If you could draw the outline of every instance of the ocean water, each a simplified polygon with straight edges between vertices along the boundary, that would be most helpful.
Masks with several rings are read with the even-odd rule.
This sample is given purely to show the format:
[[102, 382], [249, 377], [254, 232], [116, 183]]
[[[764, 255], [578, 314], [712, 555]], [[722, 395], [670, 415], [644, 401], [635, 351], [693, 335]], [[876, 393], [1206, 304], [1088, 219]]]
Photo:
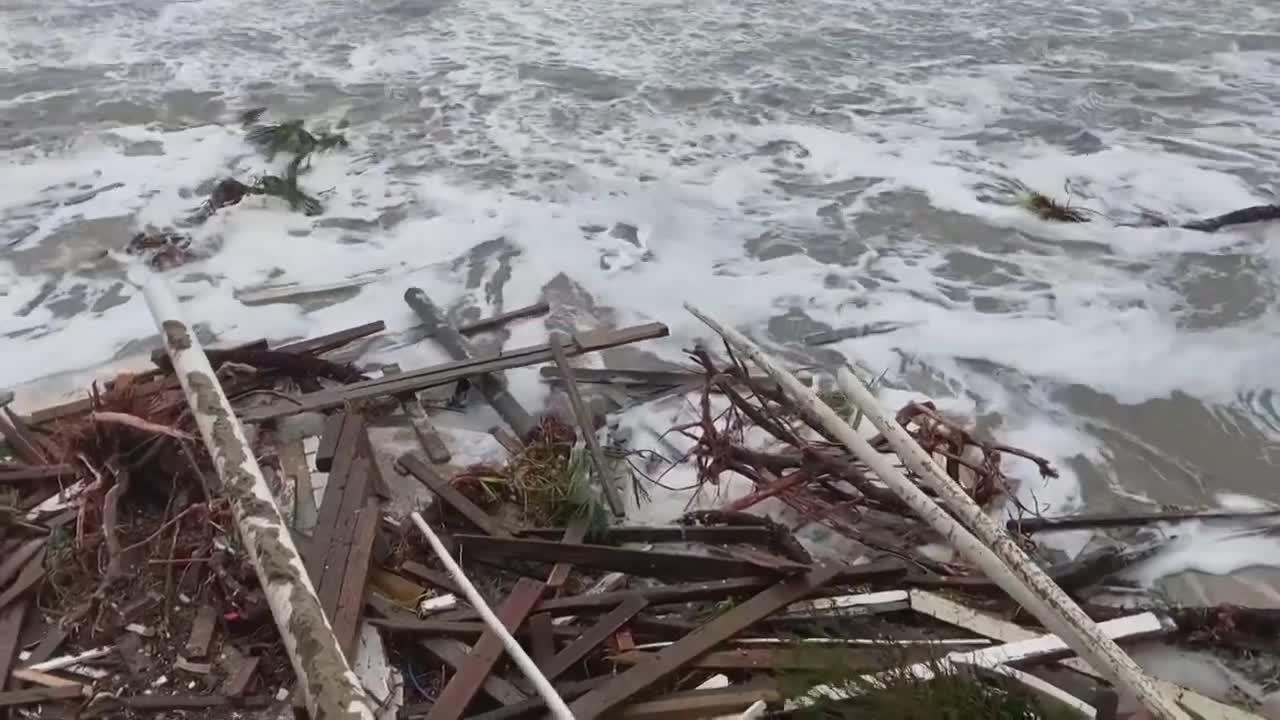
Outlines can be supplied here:
[[[795, 362], [829, 367], [849, 359], [881, 372], [894, 402], [925, 395], [986, 431], [1055, 459], [1062, 478], [1042, 482], [1029, 465], [1008, 461], [1025, 497], [1053, 511], [1280, 501], [1280, 300], [1280, 223], [1213, 233], [1122, 226], [1147, 213], [1181, 221], [1275, 200], [1280, 161], [1280, 5], [1242, 0], [1094, 0], [1069, 6], [1042, 0], [874, 0], [720, 1], [398, 0], [246, 2], [242, 0], [6, 0], [0, 10], [0, 385], [14, 386], [26, 407], [79, 387], [103, 364], [128, 364], [157, 341], [137, 284], [148, 271], [123, 250], [135, 231], [173, 228], [223, 175], [247, 179], [273, 168], [244, 142], [236, 112], [266, 104], [269, 118], [346, 126], [351, 148], [317, 157], [302, 183], [321, 196], [327, 212], [307, 218], [272, 200], [249, 199], [188, 231], [199, 259], [166, 273], [209, 341], [306, 336], [383, 318], [391, 337], [368, 348], [369, 356], [414, 367], [443, 358], [412, 335], [403, 289], [418, 284], [457, 315], [480, 316], [550, 296], [559, 308], [550, 325], [583, 329], [657, 319], [673, 334], [643, 349], [670, 361], [708, 332], [681, 308], [689, 300], [745, 330]], [[1271, 534], [1186, 526], [1174, 561], [1138, 574], [1149, 581], [1190, 570], [1240, 576], [1280, 555]], [[1049, 225], [1012, 204], [1019, 184], [1053, 194], [1096, 214], [1087, 225]], [[900, 331], [806, 351], [797, 340], [813, 330], [881, 321], [905, 323]], [[547, 325], [526, 321], [499, 339], [511, 346], [541, 341]], [[512, 373], [517, 393], [536, 407], [546, 394], [532, 372]]]

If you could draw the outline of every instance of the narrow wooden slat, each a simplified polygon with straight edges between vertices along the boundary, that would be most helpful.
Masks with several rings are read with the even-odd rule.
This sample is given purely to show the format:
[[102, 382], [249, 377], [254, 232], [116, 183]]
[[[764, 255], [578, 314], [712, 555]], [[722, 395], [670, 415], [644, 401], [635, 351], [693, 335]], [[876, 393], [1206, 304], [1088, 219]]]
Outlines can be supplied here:
[[381, 332], [385, 329], [385, 323], [381, 321], [375, 321], [314, 338], [293, 342], [274, 349], [279, 352], [288, 352], [298, 354], [319, 354], [333, 350], [365, 337]]
[[327, 562], [347, 487], [349, 475], [359, 447], [358, 438], [363, 425], [363, 417], [356, 416], [345, 422], [323, 497], [311, 543], [307, 547], [304, 557], [307, 572], [318, 589]]
[[[560, 541], [573, 544], [581, 543], [585, 539], [588, 526], [588, 521], [584, 516], [575, 519], [565, 531]], [[567, 580], [572, 569], [572, 563], [561, 562], [556, 564], [549, 574], [546, 585], [549, 590], [555, 591], [562, 587]]]
[[[463, 665], [441, 692], [428, 716], [428, 720], [456, 720], [461, 717], [479, 689], [484, 679], [492, 669], [503, 650], [502, 641], [496, 633], [487, 630], [472, 649]], [[544, 591], [543, 583], [527, 578], [521, 578], [512, 591], [496, 611], [497, 617], [510, 632], [522, 624]]]
[[539, 669], [545, 670], [556, 655], [554, 633], [554, 627], [551, 616], [546, 613], [539, 613], [529, 617], [528, 624], [530, 637], [531, 655]]
[[37, 467], [0, 471], [0, 485], [24, 483], [34, 481], [74, 477], [78, 472], [74, 466], [66, 464], [57, 464]]
[[5, 688], [11, 671], [17, 662], [21, 631], [27, 612], [29, 604], [27, 600], [21, 600], [0, 610], [0, 691]]
[[509, 538], [513, 535], [501, 522], [491, 516], [473, 503], [452, 486], [442, 475], [415, 453], [406, 453], [398, 458], [398, 463], [453, 509], [482, 531], [491, 536], [503, 538]]
[[547, 314], [550, 310], [549, 304], [545, 302], [540, 302], [497, 314], [468, 323], [457, 325], [456, 330], [463, 335], [475, 334], [497, 328], [514, 320]]
[[7, 587], [11, 581], [46, 544], [48, 538], [37, 538], [28, 541], [18, 547], [16, 551], [0, 560], [0, 588]]
[[335, 526], [320, 582], [317, 589], [321, 604], [332, 625], [337, 611], [353, 543], [359, 508], [367, 498], [371, 462], [365, 458], [358, 458], [351, 469]]
[[654, 662], [638, 665], [617, 676], [608, 683], [573, 702], [570, 709], [577, 720], [592, 720], [624, 703], [671, 674], [686, 666], [711, 649], [779, 609], [808, 596], [838, 575], [842, 568], [834, 564], [815, 568], [806, 574], [783, 580], [727, 611], [660, 652]]
[[596, 570], [617, 571], [639, 576], [694, 579], [701, 578], [723, 578], [749, 576], [777, 576], [785, 572], [801, 572], [806, 566], [780, 559], [777, 566], [742, 560], [692, 554], [623, 548], [589, 544], [570, 544], [560, 542], [458, 534], [453, 539], [472, 556], [489, 559], [522, 560], [550, 563], [565, 562]]
[[361, 610], [370, 567], [370, 561], [380, 517], [379, 501], [369, 496], [360, 512], [355, 527], [342, 585], [341, 595], [332, 622], [334, 633], [347, 657], [353, 657], [357, 638]]
[[[691, 542], [711, 544], [743, 544], [766, 545], [772, 538], [773, 530], [763, 526], [623, 526], [604, 527], [597, 536], [599, 542], [609, 544], [634, 543], [680, 543]], [[561, 539], [567, 528], [530, 528], [519, 531], [520, 537], [549, 540]]]
[[5, 608], [34, 587], [45, 576], [45, 570], [43, 564], [47, 548], [41, 548], [27, 563], [14, 581], [0, 596], [0, 608]]
[[29, 465], [36, 466], [44, 466], [49, 462], [44, 449], [24, 420], [6, 406], [0, 409], [0, 431], [14, 455]]
[[83, 697], [84, 688], [78, 684], [74, 686], [48, 687], [4, 692], [0, 692], [0, 708], [15, 707], [64, 700], [78, 699]]
[[596, 472], [596, 479], [615, 517], [622, 517], [625, 513], [625, 504], [613, 480], [609, 465], [598, 439], [592, 415], [587, 409], [564, 350], [559, 334], [553, 333], [548, 342], [554, 360], [561, 373], [572, 411], [576, 419]]
[[[302, 412], [326, 410], [346, 403], [447, 385], [473, 376], [547, 362], [553, 359], [548, 346], [541, 345], [506, 351], [495, 356], [447, 363], [386, 378], [380, 378], [348, 384], [339, 388], [298, 396], [289, 400], [247, 410], [239, 415], [243, 422], [259, 422]], [[664, 337], [669, 333], [667, 327], [657, 322], [623, 329], [580, 334], [565, 351], [569, 355], [576, 355], [645, 340]]]
[[553, 658], [546, 667], [540, 668], [549, 680], [554, 680], [582, 659], [649, 604], [644, 598], [632, 598], [601, 618], [581, 635]]
[[210, 604], [204, 604], [199, 609], [193, 622], [189, 637], [184, 648], [188, 658], [204, 658], [208, 653], [218, 619], [218, 609]]

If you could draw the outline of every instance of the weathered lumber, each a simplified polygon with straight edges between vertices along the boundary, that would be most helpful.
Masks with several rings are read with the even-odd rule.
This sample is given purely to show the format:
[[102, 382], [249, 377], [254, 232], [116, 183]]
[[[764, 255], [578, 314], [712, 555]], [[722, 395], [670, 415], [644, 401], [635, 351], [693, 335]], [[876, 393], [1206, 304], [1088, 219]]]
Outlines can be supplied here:
[[837, 564], [814, 568], [806, 574], [785, 579], [725, 612], [659, 653], [653, 662], [635, 666], [617, 676], [608, 683], [573, 702], [570, 708], [577, 720], [591, 720], [621, 705], [661, 680], [691, 663], [717, 645], [781, 608], [808, 596], [836, 577], [842, 569]]
[[[719, 670], [756, 670], [769, 672], [783, 669], [804, 670], [830, 670], [834, 669], [869, 672], [885, 668], [892, 662], [926, 661], [938, 653], [936, 647], [923, 645], [919, 646], [896, 646], [843, 649], [815, 654], [799, 652], [793, 648], [783, 650], [768, 648], [744, 648], [709, 652], [696, 660], [692, 666], [704, 669]], [[609, 661], [624, 665], [635, 665], [656, 660], [657, 652], [631, 651], [608, 656]]]
[[[467, 638], [476, 638], [484, 632], [485, 626], [482, 622], [426, 619], [419, 619], [410, 615], [406, 611], [404, 616], [398, 614], [392, 617], [368, 618], [366, 622], [388, 633], [415, 634], [430, 636], [451, 636]], [[552, 625], [552, 635], [564, 638], [575, 638], [583, 632], [582, 628], [574, 626]], [[524, 634], [532, 635], [532, 628]], [[376, 608], [381, 612], [382, 608]]]
[[[416, 392], [407, 392], [396, 397], [411, 425], [422, 449], [432, 463], [441, 464], [450, 462], [452, 455], [437, 429], [419, 399]], [[393, 364], [383, 367], [384, 376], [396, 375], [402, 372], [400, 365]]]
[[554, 680], [581, 660], [648, 605], [644, 598], [635, 597], [624, 602], [612, 611], [603, 616], [593, 625], [557, 654], [541, 669], [549, 680]]
[[1245, 520], [1271, 518], [1280, 516], [1280, 509], [1260, 511], [1200, 510], [1188, 510], [1124, 513], [1098, 513], [1056, 517], [1031, 517], [1006, 521], [1008, 531], [1029, 533], [1089, 528], [1093, 529], [1138, 526], [1157, 523], [1196, 520]]
[[243, 658], [238, 662], [224, 684], [223, 693], [228, 697], [234, 699], [242, 697], [247, 691], [249, 686], [253, 679], [260, 662], [260, 658], [256, 656]]
[[[404, 300], [422, 321], [430, 337], [438, 342], [454, 360], [465, 361], [475, 359], [475, 352], [469, 341], [448, 321], [440, 310], [420, 288], [412, 287], [405, 291]], [[536, 426], [530, 414], [508, 390], [505, 376], [499, 371], [489, 371], [476, 375], [476, 383], [485, 399], [519, 437], [525, 438]]]
[[347, 656], [354, 657], [360, 621], [360, 611], [363, 606], [374, 542], [376, 538], [380, 515], [379, 500], [369, 496], [360, 510], [354, 527], [348, 556], [341, 582], [342, 588], [332, 620], [334, 633]]
[[[719, 526], [715, 527], [675, 525], [671, 526], [612, 526], [599, 531], [595, 537], [602, 543], [612, 544], [633, 543], [692, 543], [715, 544], [742, 544], [765, 545], [772, 540], [772, 530], [763, 526]], [[565, 528], [528, 528], [519, 530], [519, 535], [526, 538], [550, 540], [563, 538]]]
[[11, 584], [0, 595], [0, 609], [6, 608], [33, 588], [45, 576], [44, 561], [47, 548], [41, 547], [26, 563]]
[[693, 579], [739, 577], [749, 575], [777, 577], [780, 573], [804, 571], [805, 566], [785, 561], [781, 568], [750, 561], [683, 553], [648, 551], [589, 544], [571, 544], [551, 541], [504, 538], [457, 533], [453, 539], [473, 557], [492, 559], [537, 561], [547, 563], [567, 562], [594, 570], [618, 571], [637, 576]]
[[530, 654], [545, 674], [549, 664], [556, 654], [554, 633], [556, 628], [552, 623], [552, 617], [546, 613], [539, 613], [531, 616], [527, 622], [530, 638]]
[[208, 695], [142, 695], [121, 697], [114, 700], [129, 709], [138, 712], [174, 710], [203, 710], [228, 707], [255, 708], [267, 707], [271, 699], [266, 696], [252, 696], [241, 698], [234, 698], [223, 695], [210, 694]]
[[0, 485], [15, 484], [33, 481], [57, 479], [71, 477], [77, 474], [77, 470], [74, 466], [67, 464], [57, 464], [14, 470], [0, 470]]
[[11, 671], [17, 662], [20, 643], [20, 636], [29, 605], [28, 600], [21, 600], [0, 609], [0, 691], [5, 688]]
[[550, 304], [541, 301], [536, 303], [500, 313], [468, 323], [459, 324], [456, 329], [463, 335], [470, 335], [498, 328], [514, 320], [519, 319], [544, 315], [550, 311]]
[[193, 622], [189, 636], [184, 649], [188, 658], [204, 658], [208, 653], [219, 616], [217, 608], [207, 603], [200, 607]]
[[0, 433], [15, 456], [27, 464], [33, 466], [44, 466], [48, 464], [45, 450], [22, 418], [17, 415], [10, 407], [6, 406], [0, 409]]
[[385, 323], [381, 321], [376, 321], [317, 337], [293, 342], [275, 348], [276, 351], [300, 354], [322, 354], [341, 347], [364, 337], [381, 332], [385, 329]]
[[[481, 374], [548, 362], [553, 359], [548, 345], [539, 345], [507, 351], [491, 356], [442, 364], [386, 378], [378, 378], [349, 384], [339, 388], [292, 397], [288, 400], [244, 411], [239, 417], [245, 421], [260, 422], [303, 412], [324, 410], [350, 402], [446, 385]], [[658, 322], [611, 331], [596, 331], [574, 335], [572, 344], [564, 349], [572, 356], [666, 336], [669, 330]]]
[[82, 685], [77, 684], [72, 686], [46, 687], [4, 692], [0, 692], [0, 708], [4, 708], [38, 704], [63, 700], [79, 699], [83, 698], [85, 689]]
[[[573, 614], [581, 611], [603, 608], [611, 608], [633, 597], [643, 597], [653, 606], [667, 604], [701, 601], [715, 601], [751, 593], [771, 585], [775, 579], [767, 577], [738, 577], [732, 579], [658, 586], [545, 599], [536, 606], [535, 611], [560, 615]], [[901, 564], [893, 560], [842, 567], [834, 583], [855, 584], [900, 577], [903, 571]], [[442, 615], [439, 619], [458, 620], [471, 620], [477, 616], [472, 610], [459, 610]]]
[[[471, 650], [463, 664], [441, 692], [428, 716], [428, 720], [456, 720], [461, 717], [504, 649], [501, 639], [495, 632], [487, 630]], [[544, 590], [543, 583], [527, 578], [522, 578], [497, 610], [497, 617], [509, 631], [523, 623]]]
[[[580, 543], [585, 539], [588, 528], [587, 518], [578, 516], [565, 531], [559, 540], [564, 543]], [[572, 563], [559, 562], [553, 567], [545, 583], [548, 590], [557, 591], [564, 585], [572, 569]]]
[[587, 410], [564, 350], [564, 343], [559, 332], [552, 332], [548, 342], [554, 360], [561, 373], [572, 411], [577, 422], [596, 472], [596, 479], [611, 510], [616, 518], [625, 515], [625, 504], [611, 476], [610, 467], [599, 442], [591, 413]]
[[506, 528], [502, 522], [494, 518], [474, 504], [449, 483], [439, 472], [414, 452], [402, 454], [397, 460], [400, 465], [457, 512], [478, 528], [489, 535], [497, 537], [511, 537], [512, 533]]
[[180, 306], [163, 277], [152, 278], [143, 291], [203, 440], [218, 473], [248, 559], [253, 566], [311, 717], [346, 717], [352, 720], [373, 720], [371, 705], [331, 630], [311, 580], [243, 430], [199, 342], [183, 320]]
[[[545, 708], [545, 701], [540, 696], [533, 696], [520, 703], [470, 716], [465, 720], [512, 720], [534, 714]], [[580, 681], [568, 682], [557, 685], [556, 688], [562, 697], [569, 700], [579, 697], [592, 689], [601, 685], [609, 679], [605, 677], [597, 677]]]
[[47, 543], [47, 538], [34, 538], [23, 543], [13, 552], [0, 560], [0, 589], [8, 586], [10, 582]]

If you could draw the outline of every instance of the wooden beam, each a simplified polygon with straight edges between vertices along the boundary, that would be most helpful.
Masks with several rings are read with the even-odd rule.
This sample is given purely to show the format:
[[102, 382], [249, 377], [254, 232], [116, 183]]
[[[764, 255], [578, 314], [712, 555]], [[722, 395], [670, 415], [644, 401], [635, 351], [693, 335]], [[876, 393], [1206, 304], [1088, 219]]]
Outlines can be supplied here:
[[[503, 650], [502, 639], [493, 631], [486, 631], [467, 656], [462, 666], [436, 698], [435, 704], [428, 716], [428, 720], [456, 720], [461, 717], [497, 661]], [[544, 584], [528, 578], [521, 578], [508, 596], [496, 611], [497, 617], [508, 630], [513, 630], [522, 624], [544, 591]]]
[[200, 607], [193, 622], [189, 637], [184, 648], [187, 658], [204, 658], [208, 653], [218, 619], [219, 614], [217, 608], [207, 603]]
[[338, 522], [349, 477], [359, 446], [359, 437], [363, 424], [363, 416], [355, 416], [343, 424], [343, 428], [323, 496], [311, 543], [307, 547], [304, 558], [307, 572], [315, 586], [319, 589]]
[[426, 566], [415, 561], [406, 561], [400, 565], [400, 570], [413, 576], [437, 588], [459, 596], [463, 595], [461, 588], [451, 579], [447, 573]]
[[314, 338], [293, 342], [274, 348], [277, 352], [286, 352], [298, 354], [321, 354], [341, 347], [364, 337], [381, 332], [385, 329], [385, 323], [381, 321], [375, 321]]
[[[548, 362], [553, 359], [548, 345], [539, 345], [502, 352], [493, 356], [463, 361], [456, 361], [390, 377], [357, 382], [329, 390], [296, 396], [289, 400], [243, 411], [239, 416], [243, 421], [260, 422], [303, 412], [323, 410], [351, 402], [446, 385], [478, 375]], [[577, 335], [571, 345], [565, 348], [567, 355], [576, 355], [666, 336], [669, 330], [659, 322], [610, 331], [596, 331]]]
[[36, 481], [74, 477], [78, 472], [74, 466], [67, 464], [56, 464], [22, 469], [0, 471], [0, 485], [15, 484]]
[[25, 620], [29, 604], [28, 600], [21, 600], [0, 610], [0, 691], [5, 688], [11, 671], [17, 662], [21, 631]]
[[582, 659], [649, 604], [644, 598], [636, 597], [625, 601], [615, 609], [601, 618], [565, 648], [553, 657], [546, 666], [540, 668], [549, 680], [554, 680]]
[[433, 467], [415, 453], [410, 452], [400, 456], [397, 461], [401, 466], [421, 482], [438, 497], [479, 529], [491, 536], [503, 538], [511, 538], [512, 534], [501, 521], [494, 518], [473, 503], [460, 492]]
[[[535, 695], [520, 703], [470, 716], [466, 720], [512, 720], [534, 714], [545, 708], [545, 701], [539, 696]], [[574, 682], [568, 682], [556, 685], [556, 689], [564, 700], [571, 700], [584, 694], [592, 689], [606, 683], [608, 677], [598, 677]]]
[[45, 576], [45, 570], [43, 564], [47, 548], [40, 548], [36, 554], [29, 560], [12, 584], [0, 595], [0, 609], [5, 608], [30, 590]]
[[42, 537], [29, 540], [21, 545], [14, 551], [0, 561], [0, 588], [7, 587], [10, 582], [46, 544], [47, 538]]
[[77, 684], [73, 686], [46, 687], [5, 692], [0, 692], [0, 708], [14, 707], [38, 704], [63, 700], [83, 699], [85, 688]]
[[549, 304], [545, 302], [538, 302], [533, 304], [497, 314], [468, 323], [457, 325], [457, 331], [464, 335], [470, 335], [495, 329], [512, 321], [518, 319], [543, 315], [547, 314], [550, 310]]
[[548, 666], [556, 654], [554, 633], [555, 629], [550, 615], [546, 613], [539, 613], [531, 616], [528, 621], [531, 650], [530, 654], [541, 670], [545, 673]]
[[[906, 662], [926, 661], [938, 654], [938, 647], [929, 645], [906, 646], [886, 645], [855, 648], [830, 648], [820, 653], [804, 653], [793, 646], [782, 649], [772, 648], [743, 648], [710, 652], [697, 659], [691, 666], [711, 670], [752, 670], [772, 673], [782, 669], [805, 670], [849, 670], [855, 672], [873, 672]], [[610, 661], [623, 665], [636, 665], [656, 660], [657, 652], [631, 651], [608, 656]]]
[[520, 560], [550, 563], [566, 562], [593, 570], [618, 571], [635, 576], [693, 579], [702, 578], [722, 578], [748, 576], [777, 576], [785, 572], [802, 572], [806, 566], [783, 560], [780, 568], [750, 561], [684, 553], [650, 551], [589, 544], [572, 544], [550, 541], [503, 538], [464, 534], [456, 534], [453, 539], [473, 557], [506, 560]]
[[29, 427], [24, 419], [19, 416], [7, 405], [0, 409], [0, 433], [4, 438], [14, 455], [27, 464], [33, 466], [42, 466], [47, 465], [49, 461], [46, 455], [46, 451]]
[[373, 547], [380, 519], [380, 504], [376, 497], [367, 497], [363, 508], [358, 512], [342, 583], [342, 588], [332, 623], [334, 632], [346, 656], [354, 658], [360, 619], [360, 611], [363, 606]]
[[597, 437], [594, 421], [583, 400], [564, 349], [560, 334], [552, 333], [548, 343], [555, 362], [561, 373], [572, 411], [576, 419], [596, 472], [596, 478], [606, 500], [615, 517], [625, 516], [625, 504], [611, 476], [610, 466]]
[[785, 579], [724, 613], [660, 652], [654, 662], [638, 665], [617, 676], [607, 684], [576, 700], [571, 706], [574, 716], [580, 720], [591, 720], [621, 705], [658, 682], [688, 665], [713, 648], [786, 605], [805, 598], [839, 575], [843, 567], [834, 564], [817, 567], [805, 574]]

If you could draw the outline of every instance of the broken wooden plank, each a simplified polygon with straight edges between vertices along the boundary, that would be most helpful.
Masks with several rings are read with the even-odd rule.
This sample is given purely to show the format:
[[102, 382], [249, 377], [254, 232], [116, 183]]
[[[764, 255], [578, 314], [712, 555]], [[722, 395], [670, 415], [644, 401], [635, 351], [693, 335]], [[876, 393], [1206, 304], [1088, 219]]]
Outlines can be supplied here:
[[635, 576], [695, 579], [737, 577], [752, 575], [776, 577], [780, 574], [802, 572], [808, 568], [800, 564], [782, 560], [780, 568], [751, 561], [683, 553], [647, 551], [589, 544], [571, 544], [549, 541], [457, 534], [453, 539], [473, 557], [506, 560], [522, 560], [549, 563], [567, 562], [590, 569], [623, 572]]
[[363, 605], [371, 558], [379, 521], [379, 502], [375, 497], [369, 497], [358, 514], [342, 583], [341, 593], [332, 622], [334, 633], [347, 657], [354, 657], [361, 609]]
[[240, 659], [224, 685], [223, 692], [226, 696], [233, 699], [242, 697], [247, 691], [260, 663], [260, 657], [252, 656]]
[[[432, 638], [419, 641], [420, 645], [453, 669], [455, 673], [463, 669], [470, 647], [459, 641], [446, 638]], [[481, 690], [492, 699], [505, 706], [516, 706], [526, 701], [530, 698], [512, 682], [501, 675], [491, 673], [482, 683]]]
[[36, 538], [27, 541], [6, 557], [0, 560], [0, 588], [7, 586], [39, 551], [45, 546], [48, 538]]
[[0, 690], [4, 689], [11, 670], [17, 662], [21, 631], [25, 620], [29, 603], [24, 599], [0, 610]]
[[574, 415], [596, 471], [596, 480], [615, 517], [622, 517], [625, 513], [625, 504], [612, 478], [611, 467], [605, 456], [597, 436], [594, 421], [583, 400], [578, 386], [574, 378], [573, 370], [566, 356], [561, 335], [557, 332], [552, 332], [548, 343], [554, 360], [561, 373], [572, 411]]
[[47, 628], [44, 636], [27, 657], [23, 664], [24, 667], [29, 667], [43, 662], [51, 658], [66, 640], [69, 632], [56, 623]]
[[362, 338], [381, 332], [385, 329], [385, 323], [381, 321], [375, 321], [314, 338], [293, 342], [274, 348], [278, 352], [285, 352], [299, 354], [311, 354], [316, 355], [331, 351]]
[[433, 569], [415, 561], [406, 561], [400, 565], [400, 570], [409, 574], [437, 588], [456, 595], [462, 595], [463, 591], [445, 572]]
[[369, 496], [370, 477], [373, 463], [366, 457], [358, 457], [354, 462], [347, 480], [323, 573], [318, 588], [318, 594], [325, 612], [332, 624], [337, 612], [343, 589], [354, 540], [360, 510]]
[[131, 710], [139, 712], [173, 710], [203, 710], [228, 707], [257, 708], [265, 707], [271, 702], [268, 696], [251, 696], [238, 699], [216, 694], [202, 695], [144, 695], [120, 697], [114, 700]]
[[48, 673], [27, 668], [20, 668], [12, 671], [10, 676], [11, 680], [49, 688], [60, 687], [75, 687], [81, 692], [85, 692], [88, 688], [82, 683]]
[[591, 720], [619, 706], [668, 676], [686, 666], [717, 645], [781, 608], [805, 598], [839, 575], [843, 567], [833, 564], [818, 567], [803, 575], [787, 578], [725, 612], [659, 653], [654, 662], [638, 665], [617, 676], [608, 683], [573, 702], [570, 709], [578, 720]]
[[[423, 405], [420, 401], [416, 392], [409, 392], [396, 396], [400, 406], [409, 421], [421, 448], [431, 462], [437, 464], [444, 464], [451, 461], [452, 455]], [[383, 367], [384, 377], [402, 373], [400, 365], [392, 364]]]
[[1272, 518], [1280, 516], [1280, 509], [1262, 510], [1186, 510], [1122, 513], [1095, 513], [1056, 517], [1030, 517], [1006, 521], [1010, 533], [1029, 533], [1083, 529], [1093, 529], [1140, 526], [1164, 522], [1175, 522], [1197, 520], [1248, 520]]
[[[581, 516], [576, 518], [564, 532], [560, 539], [561, 542], [574, 544], [580, 543], [585, 539], [588, 528], [587, 518]], [[554, 566], [548, 576], [546, 583], [548, 590], [555, 591], [560, 589], [568, 578], [573, 564], [561, 562]]]
[[[390, 377], [357, 382], [329, 390], [292, 397], [288, 400], [246, 410], [238, 416], [245, 422], [259, 422], [304, 412], [326, 410], [346, 403], [446, 385], [481, 374], [548, 362], [553, 359], [547, 344], [502, 352], [496, 355], [472, 360], [452, 362]], [[576, 335], [571, 345], [565, 348], [567, 355], [576, 355], [666, 336], [669, 330], [659, 322], [610, 331], [595, 331]]]
[[527, 623], [530, 637], [531, 655], [541, 670], [545, 673], [556, 652], [554, 633], [556, 628], [552, 623], [550, 614], [545, 613], [538, 613], [530, 617]]
[[[624, 526], [606, 527], [593, 536], [602, 544], [643, 543], [686, 543], [767, 545], [771, 540], [774, 532], [766, 526]], [[520, 530], [519, 536], [534, 539], [561, 540], [566, 528], [532, 528]]]
[[581, 660], [648, 605], [648, 601], [643, 598], [636, 597], [626, 601], [600, 619], [555, 656], [546, 666], [541, 668], [548, 680], [554, 680]]
[[13, 454], [27, 464], [33, 466], [46, 466], [49, 462], [45, 450], [24, 419], [19, 416], [8, 406], [4, 406], [0, 411], [0, 432]]
[[[435, 704], [428, 716], [428, 720], [456, 720], [461, 717], [503, 651], [502, 641], [496, 632], [486, 631], [477, 642], [458, 671], [449, 681], [436, 699]], [[509, 631], [519, 627], [540, 598], [545, 588], [543, 583], [527, 578], [521, 578], [508, 596], [496, 611], [497, 617]]]
[[219, 617], [218, 609], [212, 605], [206, 603], [200, 607], [193, 622], [189, 636], [184, 649], [187, 656], [194, 658], [202, 658], [208, 655], [209, 649]]
[[[691, 666], [711, 670], [756, 670], [770, 672], [781, 670], [849, 670], [857, 672], [871, 672], [904, 662], [925, 661], [937, 655], [939, 646], [923, 644], [912, 646], [890, 645], [830, 650], [819, 653], [804, 653], [791, 646], [784, 649], [768, 648], [741, 648], [708, 652], [694, 661]], [[658, 653], [643, 651], [629, 651], [608, 656], [609, 661], [624, 665], [635, 665], [655, 660]]]
[[77, 468], [68, 464], [57, 464], [35, 467], [0, 471], [0, 485], [15, 484], [35, 481], [68, 478], [73, 477], [78, 473]]
[[345, 412], [337, 412], [326, 417], [323, 426], [314, 460], [315, 470], [321, 472], [331, 472], [333, 460], [347, 415]]
[[0, 595], [0, 608], [5, 608], [34, 587], [45, 576], [44, 561], [47, 548], [41, 547], [28, 561], [11, 585]]
[[459, 324], [456, 328], [461, 335], [470, 335], [495, 329], [514, 320], [519, 319], [544, 315], [550, 311], [550, 304], [541, 301], [533, 304], [497, 314], [468, 323]]
[[[411, 287], [404, 294], [405, 301], [423, 322], [428, 336], [438, 342], [455, 361], [467, 361], [475, 358], [475, 352], [469, 341], [449, 322], [439, 308], [435, 305], [421, 288]], [[475, 383], [488, 403], [518, 436], [526, 438], [536, 425], [531, 415], [508, 390], [505, 375], [500, 371], [487, 371], [476, 375]]]
[[415, 453], [410, 452], [400, 456], [397, 462], [447, 504], [479, 529], [491, 536], [502, 538], [510, 538], [512, 534], [501, 521], [494, 518], [469, 500], [435, 469]]
[[353, 414], [349, 420], [344, 422], [328, 480], [322, 500], [312, 541], [307, 547], [304, 557], [307, 572], [318, 590], [329, 557], [350, 475], [360, 446], [359, 439], [364, 424], [363, 415]]
[[46, 687], [23, 690], [0, 692], [0, 708], [17, 707], [64, 700], [81, 699], [85, 691], [84, 687], [77, 684], [73, 686]]

